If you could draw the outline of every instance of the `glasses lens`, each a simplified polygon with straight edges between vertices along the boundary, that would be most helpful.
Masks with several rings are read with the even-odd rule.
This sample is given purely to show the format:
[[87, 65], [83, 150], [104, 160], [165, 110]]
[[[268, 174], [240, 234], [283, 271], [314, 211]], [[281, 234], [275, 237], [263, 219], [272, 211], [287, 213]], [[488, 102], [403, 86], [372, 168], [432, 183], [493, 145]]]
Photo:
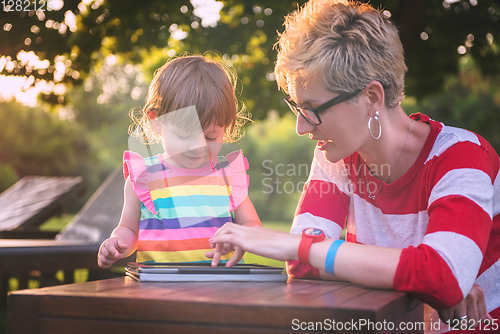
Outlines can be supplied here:
[[292, 112], [297, 116], [300, 114], [303, 116], [306, 121], [313, 125], [317, 125], [321, 123], [320, 122], [315, 113], [311, 110], [298, 107], [290, 98], [286, 98], [284, 99], [287, 104]]
[[308, 109], [298, 108], [300, 112], [306, 120], [310, 123], [314, 125], [316, 125], [320, 124], [319, 120], [315, 113], [312, 111]]

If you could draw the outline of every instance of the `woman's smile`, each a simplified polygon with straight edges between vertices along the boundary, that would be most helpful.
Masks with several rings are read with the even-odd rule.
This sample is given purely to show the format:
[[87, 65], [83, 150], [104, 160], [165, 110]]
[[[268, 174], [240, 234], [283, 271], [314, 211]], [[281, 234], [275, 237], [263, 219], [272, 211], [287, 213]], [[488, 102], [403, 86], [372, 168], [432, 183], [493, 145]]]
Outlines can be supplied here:
[[319, 150], [326, 150], [326, 146], [330, 143], [332, 142], [328, 140], [318, 140], [317, 142], [317, 146]]

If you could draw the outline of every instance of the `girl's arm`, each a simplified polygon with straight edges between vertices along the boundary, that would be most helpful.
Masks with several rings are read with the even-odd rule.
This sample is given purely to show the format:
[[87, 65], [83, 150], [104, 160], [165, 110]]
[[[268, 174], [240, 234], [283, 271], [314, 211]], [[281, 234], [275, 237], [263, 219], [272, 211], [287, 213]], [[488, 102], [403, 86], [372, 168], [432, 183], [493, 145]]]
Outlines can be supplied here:
[[98, 264], [103, 268], [109, 268], [113, 263], [122, 258], [130, 256], [137, 249], [137, 244], [140, 216], [141, 213], [140, 208], [141, 207], [140, 202], [134, 190], [133, 185], [129, 178], [127, 178], [124, 188], [124, 204], [119, 224], [113, 231], [110, 237], [103, 242], [100, 248], [98, 256]]
[[263, 226], [253, 204], [248, 196], [247, 196], [240, 205], [234, 212], [235, 218], [235, 223], [240, 225], [247, 226]]

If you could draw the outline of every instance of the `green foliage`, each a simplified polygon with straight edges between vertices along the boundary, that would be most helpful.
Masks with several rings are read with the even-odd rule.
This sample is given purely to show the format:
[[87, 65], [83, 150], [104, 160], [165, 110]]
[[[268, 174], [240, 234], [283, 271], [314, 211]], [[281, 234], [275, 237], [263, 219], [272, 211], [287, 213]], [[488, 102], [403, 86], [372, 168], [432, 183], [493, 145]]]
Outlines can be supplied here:
[[248, 172], [250, 179], [249, 195], [252, 200], [261, 219], [266, 220], [284, 221], [291, 222], [304, 184], [309, 174], [315, 143], [306, 137], [299, 137], [295, 131], [295, 116], [290, 113], [279, 119], [275, 111], [265, 120], [259, 121], [248, 127], [245, 136], [239, 141], [239, 145], [247, 158], [250, 166]]
[[[92, 158], [85, 137], [83, 129], [75, 122], [60, 119], [57, 115], [51, 114], [39, 109], [25, 107], [13, 102], [1, 102], [0, 107], [0, 123], [3, 129], [0, 133], [0, 159], [3, 171], [8, 171], [6, 175], [10, 183], [26, 175], [80, 175], [85, 174], [86, 162]], [[12, 179], [12, 171], [15, 171], [16, 179]], [[3, 183], [3, 187], [10, 186]]]
[[420, 99], [424, 97], [443, 90], [446, 78], [459, 72], [459, 60], [463, 57], [459, 51], [459, 47], [468, 55], [473, 57], [483, 74], [494, 75], [500, 72], [500, 54], [498, 50], [498, 42], [500, 38], [500, 9], [499, 2], [495, 0], [472, 1], [464, 0], [451, 1], [433, 0], [406, 1], [400, 0], [374, 0], [369, 2], [375, 7], [380, 7], [390, 11], [392, 19], [398, 27], [405, 52], [405, 60], [408, 67], [408, 72], [406, 78], [406, 91], [408, 95], [414, 96]]
[[69, 87], [65, 106], [29, 108], [14, 102], [5, 102], [0, 104], [0, 124], [7, 125], [0, 134], [0, 172], [2, 176], [0, 183], [0, 190], [4, 190], [25, 175], [80, 175], [84, 177], [87, 187], [87, 194], [91, 194], [113, 170], [121, 165], [123, 153], [127, 148], [128, 130], [130, 123], [129, 110], [138, 106], [142, 103], [132, 99], [126, 87], [136, 87], [140, 90], [136, 99], [143, 99], [146, 91], [138, 73], [118, 60], [112, 58], [107, 60], [101, 59], [100, 66], [91, 72], [84, 85]]
[[481, 74], [471, 59], [464, 59], [462, 67], [458, 76], [448, 78], [445, 84], [445, 89], [443, 93], [431, 96], [421, 101], [413, 110], [417, 109], [428, 115], [432, 118], [442, 122], [447, 125], [463, 128], [476, 132], [482, 136], [494, 147], [497, 152], [500, 152], [500, 105], [499, 76], [496, 81], [483, 78]]
[[6, 189], [12, 185], [18, 180], [17, 177], [15, 170], [10, 164], [0, 162], [0, 192], [1, 192]]
[[[87, 130], [88, 143], [98, 162], [103, 173], [98, 179], [102, 180], [108, 172], [121, 164], [123, 153], [127, 148], [128, 128], [131, 123], [129, 110], [140, 107], [143, 103], [146, 91], [145, 84], [140, 80], [142, 76], [121, 61], [112, 56], [102, 60], [97, 68], [93, 70], [83, 86], [77, 86], [71, 89], [67, 97], [68, 107], [75, 116], [75, 120]], [[139, 89], [140, 93], [135, 101], [131, 96], [129, 87], [135, 87]]]
[[[79, 0], [65, 0], [61, 10], [38, 12], [0, 12], [0, 27], [10, 27], [0, 29], [0, 55], [11, 57], [7, 60], [16, 66], [0, 67], [0, 74], [31, 76], [35, 79], [54, 80], [56, 61], [65, 63], [68, 67], [62, 78], [54, 81], [64, 83], [81, 84], [95, 65], [99, 63], [99, 55], [118, 54], [136, 63], [144, 63], [147, 69], [155, 69], [169, 57], [185, 51], [200, 53], [214, 49], [237, 68], [243, 88], [241, 98], [257, 119], [264, 119], [269, 109], [277, 109], [281, 115], [285, 112], [280, 106], [281, 95], [278, 91], [272, 74], [277, 52], [271, 50], [277, 39], [277, 32], [283, 30], [284, 16], [306, 1], [280, 0], [268, 0], [264, 2], [244, 0], [225, 0], [220, 15], [220, 21], [213, 27], [205, 25], [188, 0], [152, 0], [138, 4], [136, 0], [108, 1], [89, 1], [87, 6]], [[407, 77], [407, 93], [420, 99], [442, 89], [444, 80], [448, 75], [457, 73], [460, 55], [457, 51], [460, 46], [475, 59], [483, 74], [494, 74], [500, 71], [499, 32], [500, 7], [497, 0], [483, 0], [477, 1], [459, 0], [452, 3], [440, 0], [405, 1], [401, 0], [371, 0], [372, 5], [387, 10], [400, 31], [409, 70]], [[20, 50], [35, 52], [42, 59], [47, 59], [51, 66], [38, 69], [17, 59]], [[61, 24], [68, 10], [76, 16], [76, 27], [66, 27]], [[53, 103], [61, 103], [62, 99], [53, 94], [46, 96], [46, 100]], [[183, 40], [177, 40], [172, 37], [180, 29], [188, 35]], [[155, 53], [154, 60], [149, 59]]]
[[[217, 52], [238, 71], [240, 97], [254, 117], [262, 120], [247, 128], [247, 133], [239, 143], [250, 163], [250, 195], [262, 219], [291, 221], [303, 184], [307, 177], [312, 157], [314, 142], [296, 135], [293, 116], [276, 117], [288, 112], [272, 75], [276, 54], [272, 48], [277, 39], [277, 31], [282, 31], [283, 17], [305, 1], [269, 0], [265, 2], [226, 0], [220, 14], [221, 18], [215, 27], [204, 26], [188, 0], [161, 1], [153, 0], [139, 4], [133, 0], [91, 2], [83, 8], [80, 0], [65, 0], [62, 10], [40, 13], [0, 12], [0, 54], [9, 57], [10, 66], [0, 64], [0, 74], [32, 76], [34, 82], [39, 79], [64, 83], [67, 87], [65, 98], [54, 95], [46, 96], [47, 101], [61, 104], [62, 108], [31, 109], [12, 103], [0, 103], [0, 124], [4, 124], [0, 137], [0, 190], [4, 189], [26, 174], [51, 175], [82, 175], [87, 179], [90, 194], [113, 169], [121, 164], [122, 154], [127, 147], [128, 110], [143, 105], [146, 88], [154, 71], [170, 57], [184, 52], [201, 53], [209, 50]], [[372, 5], [388, 10], [400, 31], [409, 70], [407, 77], [407, 98], [403, 105], [407, 112], [421, 111], [447, 124], [467, 128], [484, 136], [498, 151], [500, 147], [499, 120], [499, 80], [492, 77], [500, 69], [499, 28], [500, 8], [495, 0], [468, 1], [462, 0], [446, 5], [440, 0], [411, 1], [393, 0], [371, 0]], [[38, 69], [17, 58], [20, 50], [35, 52], [42, 59], [47, 59], [50, 66]], [[76, 14], [77, 29], [58, 30], [54, 24], [64, 22], [64, 15], [69, 10]], [[68, 67], [61, 79], [55, 79], [55, 62], [63, 62]], [[179, 28], [188, 34], [183, 40], [174, 40], [171, 33]], [[458, 54], [457, 49], [462, 44], [467, 52], [465, 57]], [[469, 63], [460, 69], [460, 62], [468, 59]]]

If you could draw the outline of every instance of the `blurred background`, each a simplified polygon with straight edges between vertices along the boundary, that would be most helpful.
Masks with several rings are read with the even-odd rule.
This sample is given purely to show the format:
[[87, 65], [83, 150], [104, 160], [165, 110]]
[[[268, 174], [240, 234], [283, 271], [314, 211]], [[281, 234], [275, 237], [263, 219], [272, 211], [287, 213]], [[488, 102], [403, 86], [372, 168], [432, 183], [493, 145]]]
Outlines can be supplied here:
[[[4, 190], [26, 175], [84, 176], [88, 195], [73, 206], [75, 212], [114, 169], [121, 165], [123, 151], [127, 149], [129, 110], [142, 107], [153, 72], [168, 59], [186, 52], [199, 54], [210, 50], [237, 69], [239, 98], [253, 116], [254, 123], [247, 126], [245, 135], [238, 143], [250, 162], [250, 195], [263, 221], [290, 224], [303, 185], [308, 175], [315, 142], [295, 134], [295, 119], [283, 101], [283, 94], [278, 91], [273, 73], [276, 52], [273, 47], [283, 26], [284, 16], [301, 5], [303, 1], [273, 0], [260, 1], [244, 0], [150, 0], [146, 1], [116, 0], [68, 0], [28, 1], [4, 0], [0, 4], [0, 73], [0, 190]], [[406, 98], [402, 107], [408, 114], [420, 111], [448, 125], [464, 127], [482, 135], [500, 152], [500, 6], [497, 0], [372, 0], [372, 5], [382, 10], [399, 27], [409, 69], [406, 80]]]

